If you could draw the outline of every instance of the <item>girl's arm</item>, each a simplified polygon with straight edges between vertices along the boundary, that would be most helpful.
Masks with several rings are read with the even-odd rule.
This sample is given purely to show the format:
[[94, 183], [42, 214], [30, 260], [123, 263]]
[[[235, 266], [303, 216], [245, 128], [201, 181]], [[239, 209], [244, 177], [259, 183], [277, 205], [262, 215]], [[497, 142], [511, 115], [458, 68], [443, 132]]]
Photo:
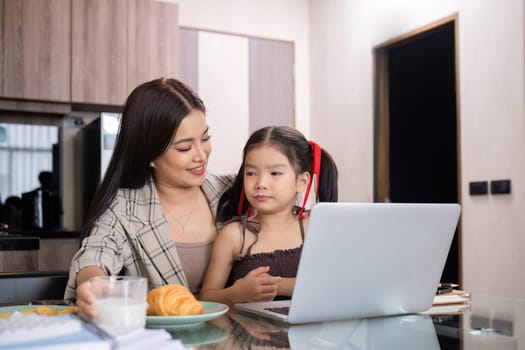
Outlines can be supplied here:
[[289, 277], [285, 278], [283, 277], [279, 283], [277, 296], [278, 295], [291, 297], [292, 295], [295, 284], [296, 278], [294, 277]]
[[248, 273], [245, 277], [238, 280], [230, 287], [225, 288], [226, 283], [231, 271], [236, 252], [240, 249], [240, 244], [239, 227], [238, 223], [233, 223], [224, 227], [218, 236], [214, 244], [210, 261], [203, 283], [200, 295], [201, 300], [220, 302], [232, 305], [239, 302], [272, 300], [277, 293], [280, 277], [274, 277], [268, 274], [269, 267], [259, 267]]

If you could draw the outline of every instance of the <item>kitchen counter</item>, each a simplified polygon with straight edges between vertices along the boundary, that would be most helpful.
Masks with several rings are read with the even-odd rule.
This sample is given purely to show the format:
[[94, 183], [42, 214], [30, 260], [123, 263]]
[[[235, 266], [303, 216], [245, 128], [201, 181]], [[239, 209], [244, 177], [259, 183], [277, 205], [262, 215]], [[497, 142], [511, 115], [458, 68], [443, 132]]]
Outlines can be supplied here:
[[38, 271], [39, 266], [40, 239], [37, 237], [27, 237], [8, 234], [10, 235], [0, 235], [0, 272], [19, 272]]
[[0, 289], [2, 292], [0, 295], [0, 304], [13, 304], [33, 302], [40, 300], [59, 300], [63, 299], [65, 289], [68, 278], [68, 271], [47, 271], [49, 272], [0, 273]]
[[50, 230], [38, 229], [31, 229], [29, 230], [19, 230], [11, 232], [11, 234], [20, 236], [25, 237], [37, 237], [42, 239], [59, 238], [72, 238], [81, 239], [82, 237], [80, 231], [72, 231], [61, 229]]
[[10, 235], [0, 235], [0, 251], [20, 251], [35, 250], [39, 250], [40, 246], [40, 242], [39, 237], [24, 236], [14, 235], [8, 234]]

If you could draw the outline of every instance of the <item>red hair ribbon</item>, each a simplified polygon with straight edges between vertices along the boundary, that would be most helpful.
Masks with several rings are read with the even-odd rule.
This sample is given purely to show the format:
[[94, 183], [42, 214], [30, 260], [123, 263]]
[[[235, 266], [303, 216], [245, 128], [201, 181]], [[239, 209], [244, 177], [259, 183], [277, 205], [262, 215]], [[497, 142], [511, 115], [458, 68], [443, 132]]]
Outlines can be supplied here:
[[308, 141], [312, 149], [312, 167], [310, 180], [305, 194], [302, 206], [299, 212], [300, 219], [304, 219], [304, 213], [306, 204], [308, 200], [312, 184], [315, 177], [316, 181], [316, 185], [314, 190], [315, 192], [315, 197], [317, 201], [320, 174], [321, 156], [322, 151], [321, 148], [318, 144], [313, 141]]
[[[244, 183], [242, 186], [240, 200], [239, 198], [239, 203], [237, 212], [238, 216], [242, 216], [245, 197], [246, 197], [244, 187]], [[252, 212], [252, 208], [250, 205], [248, 208], [247, 215], [245, 216], [250, 217]]]
[[244, 202], [245, 198], [245, 196], [244, 185], [242, 185], [241, 193], [238, 206], [237, 215], [240, 216], [242, 215]]

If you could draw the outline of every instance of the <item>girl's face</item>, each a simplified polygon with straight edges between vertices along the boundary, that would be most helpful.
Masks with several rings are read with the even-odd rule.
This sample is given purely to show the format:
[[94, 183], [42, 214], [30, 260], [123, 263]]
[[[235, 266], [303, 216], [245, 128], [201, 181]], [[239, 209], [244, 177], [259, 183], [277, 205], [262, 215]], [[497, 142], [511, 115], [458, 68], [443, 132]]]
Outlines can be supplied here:
[[210, 137], [208, 133], [208, 126], [202, 111], [194, 109], [183, 119], [178, 128], [170, 145], [166, 151], [152, 162], [155, 170], [155, 178], [157, 182], [161, 182], [169, 186], [178, 187], [194, 187], [202, 185], [205, 179], [206, 168], [211, 149]]
[[246, 155], [244, 169], [244, 187], [247, 199], [253, 207], [258, 213], [265, 214], [275, 213], [279, 211], [289, 211], [294, 204], [297, 192], [305, 192], [310, 176], [308, 172], [297, 175], [293, 167], [286, 156], [277, 149], [267, 144], [249, 151]]

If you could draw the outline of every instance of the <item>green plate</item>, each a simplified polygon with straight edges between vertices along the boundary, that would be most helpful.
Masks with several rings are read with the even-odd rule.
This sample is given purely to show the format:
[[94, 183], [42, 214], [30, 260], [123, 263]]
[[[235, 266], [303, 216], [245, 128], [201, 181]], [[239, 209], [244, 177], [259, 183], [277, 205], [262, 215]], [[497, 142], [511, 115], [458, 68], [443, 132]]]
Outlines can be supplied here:
[[17, 306], [12, 306], [0, 307], [0, 314], [6, 313], [9, 312], [19, 311], [31, 309], [35, 309], [38, 307], [44, 306], [49, 307], [53, 310], [58, 311], [67, 308], [71, 307], [72, 306], [60, 305], [15, 305]]
[[203, 322], [211, 320], [216, 318], [226, 313], [230, 308], [226, 305], [221, 303], [209, 302], [205, 302], [201, 302], [204, 309], [202, 314], [198, 315], [184, 316], [147, 316], [146, 326], [165, 327], [197, 324]]

